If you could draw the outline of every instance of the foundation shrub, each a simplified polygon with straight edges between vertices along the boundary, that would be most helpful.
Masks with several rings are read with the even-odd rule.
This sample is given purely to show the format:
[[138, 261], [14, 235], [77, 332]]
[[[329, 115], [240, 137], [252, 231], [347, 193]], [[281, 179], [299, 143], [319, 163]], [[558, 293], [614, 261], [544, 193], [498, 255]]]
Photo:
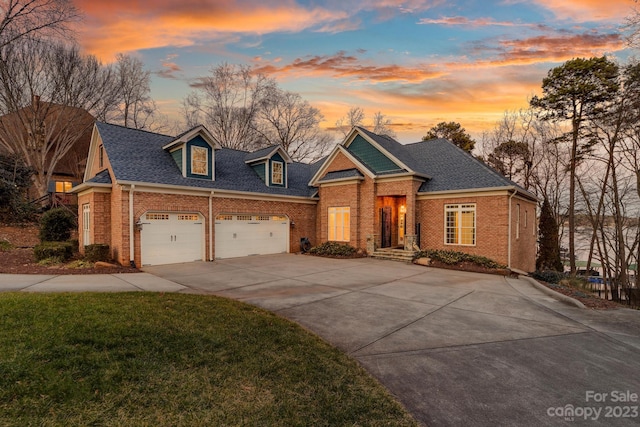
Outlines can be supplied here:
[[42, 242], [34, 247], [34, 256], [37, 262], [47, 259], [55, 259], [63, 262], [69, 260], [73, 255], [73, 244], [70, 242]]
[[89, 262], [108, 261], [110, 260], [110, 254], [109, 245], [105, 244], [92, 244], [85, 246], [85, 254], [84, 259]]
[[416, 254], [415, 258], [419, 258], [426, 257], [444, 264], [451, 265], [457, 265], [466, 262], [478, 265], [479, 266], [492, 269], [506, 269], [506, 266], [486, 257], [464, 253], [462, 252], [442, 250], [423, 250]]
[[329, 256], [348, 257], [357, 255], [357, 249], [351, 245], [334, 242], [326, 242], [322, 244], [312, 248], [309, 251], [310, 254], [320, 256]]

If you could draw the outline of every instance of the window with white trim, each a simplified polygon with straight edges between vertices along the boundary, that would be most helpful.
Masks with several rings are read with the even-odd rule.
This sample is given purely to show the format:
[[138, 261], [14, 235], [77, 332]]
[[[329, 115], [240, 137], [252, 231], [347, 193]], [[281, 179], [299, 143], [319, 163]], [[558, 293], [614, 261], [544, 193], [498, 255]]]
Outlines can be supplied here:
[[339, 241], [346, 242], [350, 241], [350, 207], [330, 207], [328, 210], [328, 241]]
[[272, 167], [271, 174], [271, 183], [273, 184], [282, 185], [284, 182], [283, 162], [273, 161], [272, 160], [271, 169]]
[[195, 146], [191, 146], [191, 173], [199, 175], [208, 175], [208, 152], [207, 148]]
[[461, 245], [474, 246], [476, 243], [476, 204], [452, 204], [450, 205], [445, 205], [445, 244], [450, 245]]
[[83, 211], [82, 215], [83, 229], [83, 245], [86, 246], [91, 244], [90, 233], [90, 204], [82, 204]]

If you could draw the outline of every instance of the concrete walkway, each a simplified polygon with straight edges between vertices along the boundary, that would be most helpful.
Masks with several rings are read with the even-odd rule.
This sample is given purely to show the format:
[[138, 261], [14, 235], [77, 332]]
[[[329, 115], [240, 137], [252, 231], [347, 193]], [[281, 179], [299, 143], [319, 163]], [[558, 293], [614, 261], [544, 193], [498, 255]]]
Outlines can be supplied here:
[[373, 259], [337, 260], [289, 254], [200, 263], [178, 264], [145, 268], [146, 273], [97, 276], [20, 276], [0, 275], [0, 290], [21, 290], [26, 292], [83, 290], [96, 291], [122, 291], [145, 290], [219, 295], [240, 300], [268, 309], [297, 322], [354, 357], [395, 395], [420, 422], [429, 425], [563, 425], [572, 407], [577, 425], [637, 425], [640, 419], [633, 408], [640, 406], [638, 401], [620, 402], [620, 391], [631, 399], [640, 396], [640, 311], [629, 310], [597, 311], [582, 309], [560, 302], [523, 280], [471, 273], [442, 270]]

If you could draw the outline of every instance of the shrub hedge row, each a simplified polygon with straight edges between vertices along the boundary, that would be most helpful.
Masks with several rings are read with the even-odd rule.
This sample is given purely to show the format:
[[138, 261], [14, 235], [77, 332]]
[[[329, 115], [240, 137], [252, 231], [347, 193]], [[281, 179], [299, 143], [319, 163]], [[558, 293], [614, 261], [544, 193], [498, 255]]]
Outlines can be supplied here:
[[73, 255], [74, 250], [72, 242], [67, 241], [65, 242], [42, 242], [34, 247], [34, 256], [37, 262], [45, 259], [52, 258], [63, 262], [69, 260]]
[[448, 265], [455, 265], [464, 262], [469, 262], [484, 267], [494, 269], [506, 269], [506, 266], [486, 257], [453, 251], [441, 250], [423, 250], [416, 254], [415, 258], [427, 257]]
[[326, 242], [310, 249], [309, 252], [311, 254], [321, 256], [353, 256], [357, 254], [357, 249], [354, 247], [347, 244], [342, 244], [335, 242]]

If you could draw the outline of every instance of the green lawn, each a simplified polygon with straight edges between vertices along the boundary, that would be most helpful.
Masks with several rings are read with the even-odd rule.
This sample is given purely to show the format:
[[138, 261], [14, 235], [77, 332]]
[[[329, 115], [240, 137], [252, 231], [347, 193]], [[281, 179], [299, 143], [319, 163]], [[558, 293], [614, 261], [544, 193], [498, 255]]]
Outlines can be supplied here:
[[39, 294], [1, 293], [0, 301], [0, 426], [104, 425], [193, 426], [249, 425], [253, 426], [340, 425], [415, 425], [414, 421], [392, 397], [355, 362], [298, 326], [271, 313], [237, 302], [208, 296], [144, 293], [97, 294]]

